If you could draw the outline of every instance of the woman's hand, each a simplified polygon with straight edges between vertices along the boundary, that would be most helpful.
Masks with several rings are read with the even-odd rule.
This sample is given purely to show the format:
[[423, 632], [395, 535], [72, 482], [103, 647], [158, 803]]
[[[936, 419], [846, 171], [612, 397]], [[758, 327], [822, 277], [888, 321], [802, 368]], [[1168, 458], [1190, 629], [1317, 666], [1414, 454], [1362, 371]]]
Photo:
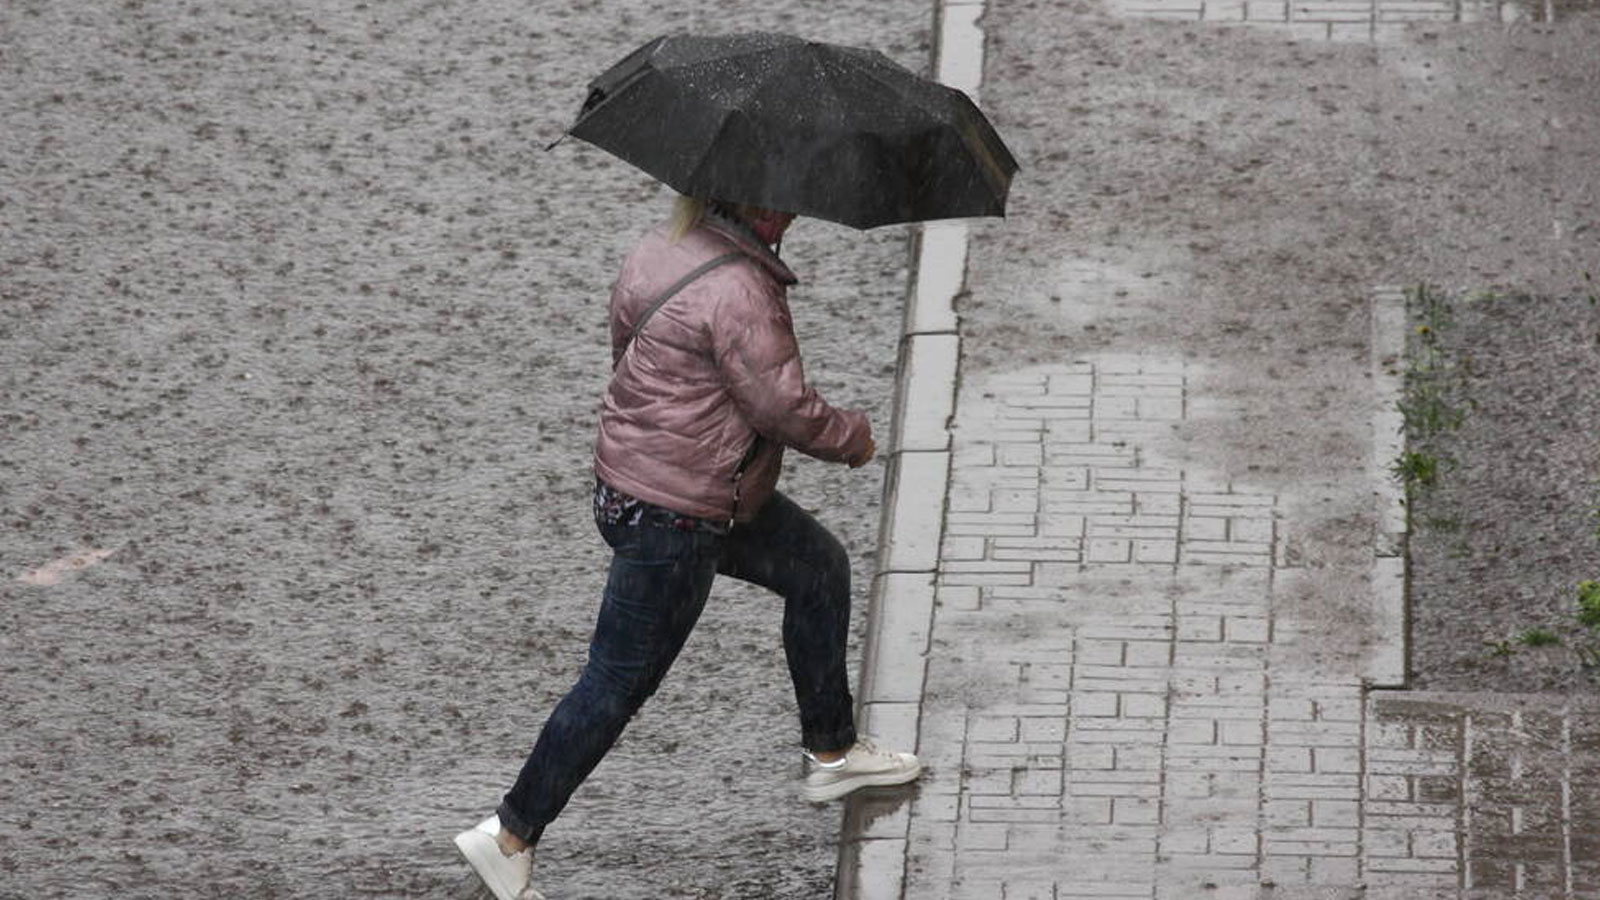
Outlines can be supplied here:
[[875, 441], [869, 436], [866, 449], [864, 453], [858, 457], [850, 460], [848, 464], [850, 468], [858, 468], [868, 463], [874, 458], [876, 448]]

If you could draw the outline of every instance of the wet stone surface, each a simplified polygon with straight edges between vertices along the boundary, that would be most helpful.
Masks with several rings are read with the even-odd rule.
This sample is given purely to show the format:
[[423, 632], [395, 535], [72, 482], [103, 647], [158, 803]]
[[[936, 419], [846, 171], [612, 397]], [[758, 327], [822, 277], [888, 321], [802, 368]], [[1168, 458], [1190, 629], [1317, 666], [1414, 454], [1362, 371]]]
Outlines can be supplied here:
[[[645, 40], [671, 30], [779, 29], [876, 47], [911, 68], [926, 68], [931, 14], [921, 1], [829, 4], [376, 2], [62, 4], [0, 3], [0, 423], [0, 814], [0, 897], [435, 896], [473, 892], [449, 838], [493, 809], [548, 712], [581, 666], [607, 560], [588, 516], [594, 413], [609, 367], [604, 300], [618, 260], [639, 231], [666, 213], [670, 197], [625, 165], [575, 140], [541, 151], [575, 115], [588, 79]], [[779, 644], [779, 605], [762, 593], [720, 586], [675, 672], [544, 841], [540, 876], [555, 898], [822, 896], [832, 883], [839, 810], [796, 800], [798, 726]], [[902, 228], [867, 233], [802, 221], [784, 248], [804, 282], [790, 294], [809, 374], [828, 399], [888, 423], [907, 256]], [[855, 471], [794, 459], [784, 489], [835, 529], [853, 556], [858, 597], [872, 574], [882, 466]]]
[[[1424, 363], [1413, 361], [1411, 451], [1439, 461], [1433, 484], [1414, 490], [1409, 543], [1414, 679], [1416, 686], [1439, 690], [1547, 690], [1592, 694], [1600, 685], [1600, 634], [1579, 621], [1579, 584], [1600, 577], [1600, 433], [1592, 426], [1600, 415], [1600, 384], [1576, 374], [1600, 363], [1600, 298], [1580, 292], [1560, 297], [1494, 291], [1449, 293], [1435, 290], [1412, 302], [1413, 359], [1429, 352], [1417, 329], [1426, 329], [1438, 361], [1423, 375]], [[1424, 416], [1431, 403], [1441, 413]], [[1549, 644], [1531, 637], [1546, 634]]]
[[1301, 40], [1401, 42], [1409, 28], [1487, 22], [1507, 24], [1549, 24], [1563, 21], [1569, 16], [1596, 11], [1595, 0], [1546, 0], [1530, 3], [1517, 0], [1110, 0], [1107, 7], [1116, 14], [1133, 18], [1197, 22], [1226, 26], [1245, 26]]
[[[1523, 29], [1492, 23], [1427, 23], [1400, 30], [1398, 44], [1312, 40], [1294, 32], [1118, 18], [1097, 3], [989, 3], [983, 101], [1023, 162], [1007, 221], [973, 225], [967, 292], [961, 295], [961, 388], [951, 429], [951, 475], [916, 724], [927, 770], [904, 828], [874, 820], [857, 846], [858, 859], [891, 856], [885, 896], [1098, 898], [1496, 898], [1594, 895], [1585, 856], [1571, 841], [1596, 826], [1571, 799], [1593, 775], [1594, 759], [1573, 737], [1594, 726], [1586, 699], [1407, 693], [1409, 705], [1368, 687], [1374, 630], [1375, 489], [1371, 286], [1428, 282], [1566, 296], [1594, 265], [1595, 183], [1572, 158], [1593, 159], [1594, 17]], [[1536, 153], [1538, 163], [1490, 164], [1505, 153]], [[1499, 691], [1538, 690], [1507, 678]]]
[[1589, 897], [1600, 893], [1600, 871], [1595, 853], [1600, 811], [1593, 788], [1600, 785], [1599, 702], [1534, 695], [1417, 694], [1381, 694], [1371, 702], [1369, 792], [1381, 797], [1368, 808], [1368, 828], [1380, 838], [1368, 841], [1368, 866], [1381, 873], [1374, 882], [1423, 892], [1460, 890], [1462, 897]]
[[1069, 900], [1111, 896], [1171, 900], [1199, 897], [1547, 898], [1595, 895], [1589, 854], [1600, 808], [1586, 797], [1600, 772], [1600, 699], [1554, 695], [1370, 691], [1359, 648], [1375, 623], [1338, 604], [1365, 600], [1364, 571], [1330, 566], [1322, 549], [1291, 553], [1303, 503], [1164, 458], [1157, 447], [1188, 410], [1214, 409], [1188, 366], [1155, 358], [1100, 355], [1066, 366], [968, 376], [952, 432], [954, 462], [929, 629], [885, 658], [924, 685], [917, 735], [928, 773], [904, 798], [856, 802], [845, 824], [857, 891], [847, 896], [1041, 896]]

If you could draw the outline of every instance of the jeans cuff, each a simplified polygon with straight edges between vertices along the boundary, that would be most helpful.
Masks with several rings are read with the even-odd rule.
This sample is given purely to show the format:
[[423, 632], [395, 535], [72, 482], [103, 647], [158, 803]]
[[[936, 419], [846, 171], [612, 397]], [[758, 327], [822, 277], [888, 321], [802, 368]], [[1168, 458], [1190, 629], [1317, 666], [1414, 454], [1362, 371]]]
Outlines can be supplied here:
[[502, 801], [496, 811], [501, 827], [520, 838], [529, 845], [536, 845], [542, 835], [544, 825], [529, 825], [518, 815], [511, 808], [507, 802]]
[[804, 735], [803, 742], [805, 749], [813, 753], [823, 753], [847, 750], [857, 742], [857, 733], [853, 725], [848, 725], [842, 728], [824, 732], [815, 732]]

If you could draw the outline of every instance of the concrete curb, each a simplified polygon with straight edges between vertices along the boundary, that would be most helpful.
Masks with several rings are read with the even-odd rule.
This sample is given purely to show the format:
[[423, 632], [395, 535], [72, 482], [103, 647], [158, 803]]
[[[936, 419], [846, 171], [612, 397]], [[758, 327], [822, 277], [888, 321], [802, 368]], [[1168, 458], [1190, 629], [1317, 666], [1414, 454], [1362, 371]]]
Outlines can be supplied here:
[[[917, 747], [924, 683], [934, 609], [935, 583], [951, 464], [949, 427], [959, 382], [960, 337], [954, 303], [965, 282], [969, 229], [964, 222], [938, 222], [922, 225], [913, 244], [913, 277], [905, 312], [879, 540], [879, 565], [869, 597], [868, 621], [859, 686], [858, 717], [862, 731], [894, 747]], [[903, 895], [910, 816], [905, 792], [895, 799], [854, 796], [845, 805], [834, 895], [839, 900], [899, 900]], [[937, 79], [977, 100], [983, 72], [984, 35], [978, 23], [985, 10], [985, 0], [937, 0], [934, 66]]]
[[1371, 370], [1375, 399], [1373, 414], [1373, 455], [1370, 467], [1376, 505], [1375, 553], [1372, 574], [1373, 619], [1377, 635], [1367, 661], [1367, 685], [1374, 688], [1405, 688], [1409, 665], [1409, 625], [1406, 600], [1408, 511], [1402, 485], [1391, 468], [1405, 450], [1405, 421], [1400, 409], [1404, 388], [1407, 310], [1406, 290], [1397, 286], [1376, 286], [1371, 294]]

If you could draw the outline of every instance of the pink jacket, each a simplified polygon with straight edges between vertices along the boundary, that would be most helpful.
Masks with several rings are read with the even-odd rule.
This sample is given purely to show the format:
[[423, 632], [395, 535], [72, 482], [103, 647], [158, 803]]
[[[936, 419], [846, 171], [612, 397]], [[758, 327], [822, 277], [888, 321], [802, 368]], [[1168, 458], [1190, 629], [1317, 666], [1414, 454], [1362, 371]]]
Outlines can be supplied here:
[[[710, 217], [673, 244], [664, 225], [648, 233], [625, 260], [609, 301], [615, 371], [604, 397], [595, 454], [596, 475], [618, 490], [675, 511], [703, 518], [748, 521], [776, 489], [784, 446], [823, 460], [850, 462], [865, 455], [871, 426], [863, 413], [833, 408], [806, 382], [785, 293], [796, 277], [778, 257], [739, 225]], [[628, 347], [634, 323], [661, 293], [697, 266], [734, 249], [746, 256], [710, 270], [666, 302]], [[756, 450], [736, 479], [753, 445]]]

